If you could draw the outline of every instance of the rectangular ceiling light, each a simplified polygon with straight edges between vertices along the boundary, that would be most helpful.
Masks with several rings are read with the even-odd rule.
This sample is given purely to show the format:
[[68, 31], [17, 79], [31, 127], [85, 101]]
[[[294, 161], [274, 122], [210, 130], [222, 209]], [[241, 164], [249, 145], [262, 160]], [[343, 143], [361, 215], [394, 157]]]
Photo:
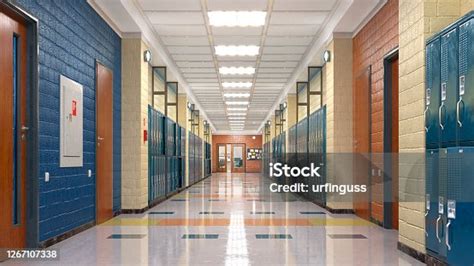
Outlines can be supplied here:
[[246, 98], [250, 97], [250, 94], [248, 93], [224, 93], [224, 97], [229, 98]]
[[225, 46], [227, 45], [217, 45], [219, 46], [215, 46], [215, 51], [216, 55], [221, 56], [255, 56], [259, 54], [259, 46], [251, 45], [245, 46], [247, 45], [241, 45], [237, 46], [233, 45]]
[[227, 108], [227, 111], [247, 111], [247, 108]]
[[220, 67], [219, 69], [219, 73], [225, 75], [251, 75], [255, 73], [255, 68], [253, 67]]
[[228, 116], [245, 116], [248, 114], [244, 113], [228, 113]]
[[259, 11], [208, 11], [209, 22], [211, 26], [220, 27], [259, 27], [265, 25], [266, 13], [267, 12]]
[[229, 105], [247, 105], [250, 103], [247, 101], [227, 101], [226, 104]]
[[246, 117], [228, 117], [229, 120], [246, 120]]
[[223, 82], [222, 85], [225, 88], [251, 88], [253, 84], [251, 83], [253, 82]]

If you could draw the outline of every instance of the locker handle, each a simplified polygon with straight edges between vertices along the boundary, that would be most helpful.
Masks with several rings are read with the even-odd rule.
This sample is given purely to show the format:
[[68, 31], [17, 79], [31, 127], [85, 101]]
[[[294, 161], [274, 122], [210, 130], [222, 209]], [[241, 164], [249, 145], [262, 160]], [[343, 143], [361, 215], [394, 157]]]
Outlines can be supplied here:
[[441, 238], [439, 236], [439, 221], [441, 220], [441, 216], [440, 214], [436, 221], [436, 236], [439, 242], [440, 244], [441, 242]]
[[446, 225], [446, 233], [445, 242], [448, 249], [449, 250], [451, 250], [451, 247], [449, 243], [449, 228], [451, 224], [451, 220], [448, 219], [448, 223]]
[[424, 112], [425, 124], [425, 131], [428, 132], [427, 121], [427, 117], [428, 119], [427, 114], [429, 109], [427, 106]]
[[441, 107], [440, 105], [438, 113], [439, 117], [439, 124], [442, 130], [444, 130], [444, 126], [442, 122], [442, 110], [444, 106], [444, 102], [442, 102]]
[[[426, 225], [424, 231], [425, 231], [425, 235], [428, 236], [428, 231], [426, 229]], [[429, 211], [428, 209], [425, 213], [425, 217], [427, 217], [429, 213]]]
[[456, 110], [456, 114], [457, 122], [459, 126], [460, 127], [464, 126], [463, 125], [461, 121], [460, 120], [460, 105], [463, 101], [461, 96], [459, 100], [457, 103]]

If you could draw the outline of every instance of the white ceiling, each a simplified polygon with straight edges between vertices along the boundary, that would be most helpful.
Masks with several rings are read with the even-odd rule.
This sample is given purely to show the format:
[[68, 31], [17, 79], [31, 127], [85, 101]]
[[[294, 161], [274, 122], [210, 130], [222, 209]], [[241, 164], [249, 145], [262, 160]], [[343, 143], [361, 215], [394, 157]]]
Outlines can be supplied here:
[[[250, 92], [251, 96], [244, 131], [249, 132], [257, 131], [280, 101], [285, 90], [306, 66], [307, 57], [314, 53], [316, 44], [322, 44], [320, 36], [330, 28], [331, 33], [342, 20], [339, 30], [353, 32], [367, 15], [347, 14], [354, 23], [345, 25], [344, 15], [351, 7], [372, 10], [380, 0], [178, 0], [89, 0], [92, 5], [100, 8], [122, 32], [137, 31], [136, 28], [148, 27], [149, 32], [158, 40], [157, 47], [165, 50], [164, 57], [168, 57], [172, 68], [185, 84], [191, 93], [193, 100], [197, 102], [207, 118], [218, 132], [230, 131], [223, 92]], [[207, 11], [267, 11], [266, 24], [261, 27], [214, 27], [209, 25]], [[214, 54], [214, 45], [260, 45], [260, 52], [258, 56], [231, 57], [221, 57]], [[223, 76], [218, 73], [218, 68], [223, 66], [251, 66], [256, 68], [256, 74], [249, 76]], [[220, 83], [228, 81], [249, 81], [254, 84], [251, 89], [223, 89]], [[124, 15], [125, 11], [130, 13], [129, 19]], [[136, 14], [140, 14], [143, 18], [135, 19]]]

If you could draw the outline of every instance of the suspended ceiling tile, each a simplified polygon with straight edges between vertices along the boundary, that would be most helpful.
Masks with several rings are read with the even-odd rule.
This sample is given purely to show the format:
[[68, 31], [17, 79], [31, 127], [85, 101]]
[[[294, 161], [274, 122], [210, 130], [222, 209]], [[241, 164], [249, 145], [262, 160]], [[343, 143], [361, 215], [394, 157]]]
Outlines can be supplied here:
[[307, 47], [303, 46], [265, 46], [263, 49], [263, 53], [264, 55], [269, 54], [302, 54], [306, 51]]
[[211, 50], [209, 46], [168, 46], [168, 51], [172, 54], [200, 54], [211, 55]]
[[[212, 32], [214, 36], [259, 36], [262, 34], [263, 28], [264, 27], [212, 27]], [[238, 44], [240, 43], [236, 43], [236, 45]]]
[[217, 45], [237, 45], [235, 44], [242, 45], [260, 45], [261, 37], [262, 36], [214, 36], [214, 44]]
[[294, 68], [259, 68], [258, 71], [259, 75], [261, 73], [286, 73], [284, 74], [292, 73], [294, 70]]
[[257, 59], [257, 56], [248, 56], [238, 57], [238, 59], [234, 56], [218, 56], [217, 59], [219, 62], [223, 62], [236, 61], [236, 58], [238, 61], [247, 62], [251, 62], [256, 63]]
[[154, 27], [156, 31], [159, 35], [170, 36], [206, 36], [207, 34], [206, 28], [202, 25], [154, 25]]
[[268, 29], [268, 35], [271, 36], [312, 36], [316, 34], [320, 27], [320, 25], [270, 25]]
[[261, 61], [260, 63], [260, 67], [263, 68], [295, 68], [298, 64], [300, 62], [296, 61]]
[[195, 70], [204, 69], [210, 69], [210, 68], [214, 71], [215, 71], [214, 64], [214, 62], [210, 61], [177, 61], [176, 63], [178, 67], [182, 68], [183, 69], [182, 72], [185, 69], [197, 69]]
[[208, 61], [212, 62], [213, 57], [210, 55], [192, 55], [186, 54], [188, 55], [178, 54], [171, 54], [172, 58], [176, 61]]
[[300, 61], [300, 60], [302, 56], [301, 54], [286, 55], [278, 54], [262, 54], [262, 60], [267, 61]]
[[304, 36], [300, 37], [292, 36], [294, 37], [284, 36], [268, 36], [265, 41], [265, 45], [286, 46], [286, 45], [301, 46], [308, 46], [313, 41], [314, 37], [312, 36]]
[[162, 36], [161, 39], [165, 45], [173, 45], [180, 46], [178, 45], [185, 46], [204, 46], [209, 45], [209, 40], [207, 36], [188, 36], [184, 37], [180, 36]]
[[329, 13], [327, 12], [273, 12], [271, 17], [270, 24], [273, 25], [318, 25], [323, 24], [327, 17]]
[[215, 73], [185, 73], [183, 74], [185, 78], [217, 78], [217, 74]]
[[256, 67], [256, 61], [235, 61], [235, 58], [234, 61], [220, 61], [219, 63], [219, 67]]
[[200, 11], [201, 9], [200, 0], [180, 0], [179, 4], [177, 4], [176, 0], [138, 0], [139, 5], [141, 6], [144, 11], [178, 11], [182, 10], [193, 11]]
[[217, 78], [191, 78], [186, 80], [191, 83], [196, 82], [204, 82], [208, 83], [210, 82], [214, 82], [218, 83]]
[[[181, 72], [184, 73], [216, 73], [216, 71], [214, 67], [189, 67], [189, 63], [187, 67], [184, 67], [186, 66], [181, 67]], [[213, 66], [213, 63], [212, 65], [209, 66]], [[201, 65], [203, 65], [202, 63]]]
[[208, 10], [213, 11], [246, 11], [250, 10], [255, 11], [265, 11], [267, 8], [267, 0], [208, 0]]
[[258, 73], [257, 76], [258, 79], [265, 78], [289, 78], [291, 74], [292, 73], [275, 73], [277, 74], [271, 73]]
[[148, 12], [144, 13], [148, 16], [149, 21], [153, 24], [166, 25], [191, 25], [204, 24], [204, 19], [201, 11], [193, 12], [158, 12], [154, 11], [152, 12]]
[[274, 11], [330, 11], [334, 6], [337, 1], [333, 0], [275, 0], [273, 8]]

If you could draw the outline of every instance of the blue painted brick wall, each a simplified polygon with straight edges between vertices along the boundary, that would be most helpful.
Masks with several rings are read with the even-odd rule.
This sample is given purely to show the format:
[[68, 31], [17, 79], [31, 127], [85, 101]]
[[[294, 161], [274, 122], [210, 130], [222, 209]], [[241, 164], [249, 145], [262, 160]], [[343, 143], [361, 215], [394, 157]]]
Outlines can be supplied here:
[[[91, 7], [83, 0], [17, 0], [18, 4], [26, 11], [39, 20], [39, 62], [40, 66], [39, 83], [39, 129], [40, 161], [38, 177], [39, 181], [39, 242], [43, 241], [95, 220], [95, 174], [92, 179], [86, 175], [89, 168], [95, 173], [95, 61], [98, 60], [114, 71], [114, 78], [114, 141], [114, 210], [120, 210], [121, 150], [121, 39]], [[84, 85], [84, 147], [84, 168], [59, 168], [59, 133], [60, 106], [59, 79], [60, 74], [64, 75]], [[50, 172], [50, 182], [44, 183], [44, 172]]]

